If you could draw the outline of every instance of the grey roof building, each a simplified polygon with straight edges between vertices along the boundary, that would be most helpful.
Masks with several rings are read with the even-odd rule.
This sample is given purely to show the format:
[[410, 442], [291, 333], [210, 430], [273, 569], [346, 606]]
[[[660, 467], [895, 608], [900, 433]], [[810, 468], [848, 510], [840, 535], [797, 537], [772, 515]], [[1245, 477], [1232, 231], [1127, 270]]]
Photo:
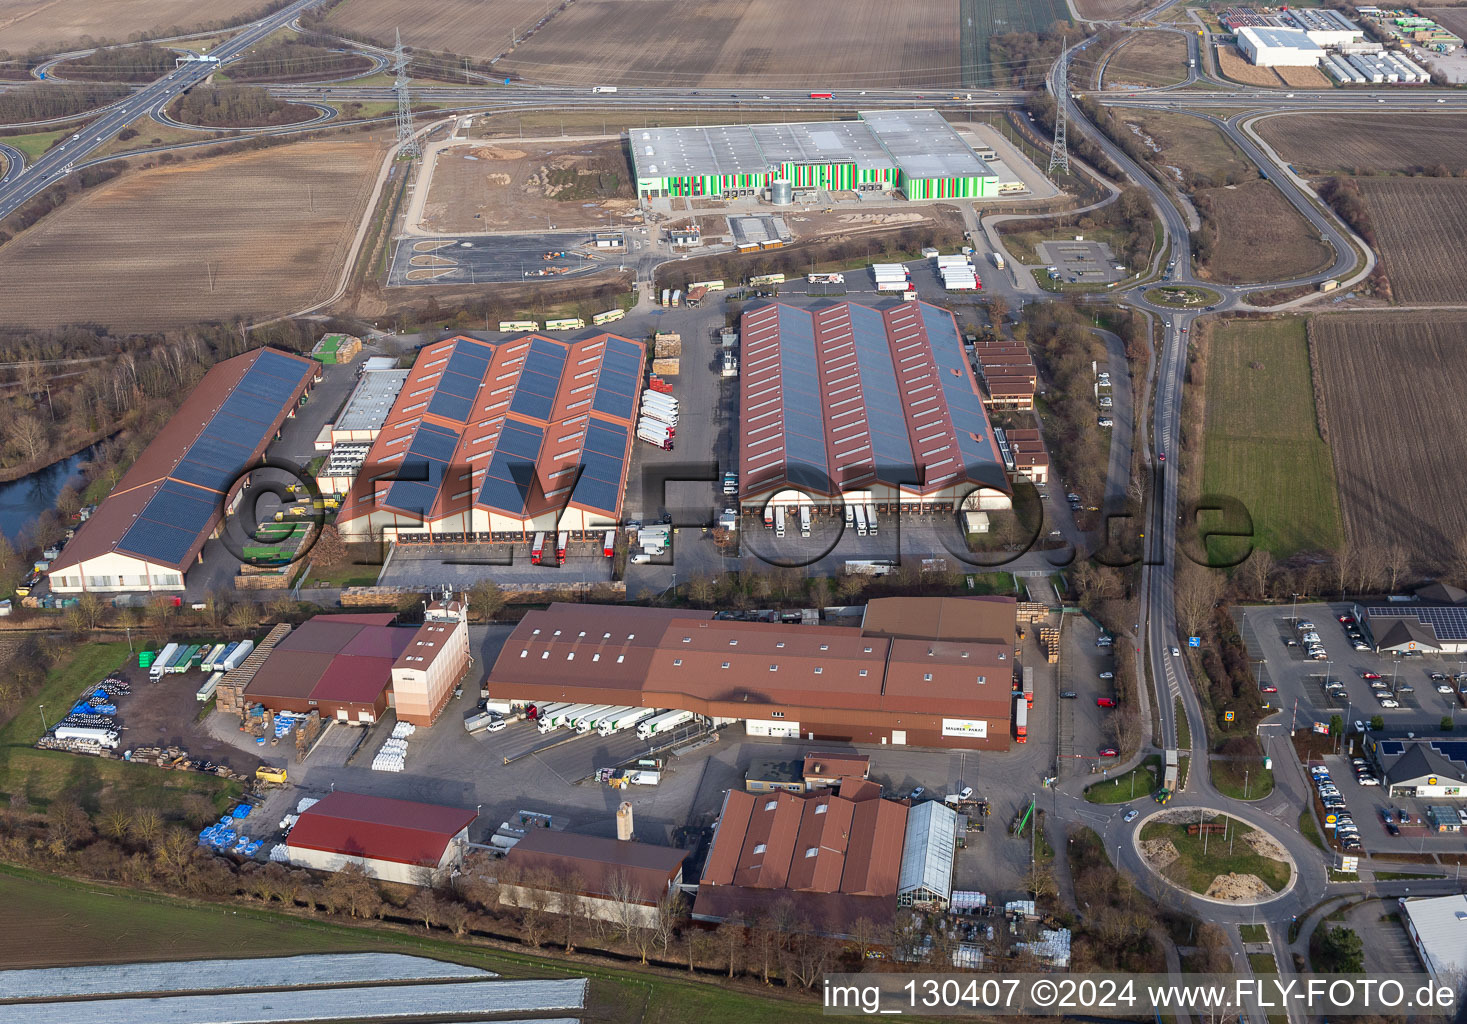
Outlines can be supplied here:
[[1402, 899], [1400, 903], [1407, 932], [1425, 967], [1437, 984], [1449, 986], [1460, 994], [1467, 988], [1467, 895], [1455, 894], [1448, 896], [1429, 898]]
[[914, 806], [908, 813], [897, 892], [897, 903], [902, 906], [923, 905], [946, 906], [951, 899], [953, 870], [956, 845], [957, 812], [939, 801], [925, 801]]
[[1383, 781], [1389, 796], [1444, 797], [1459, 797], [1467, 795], [1467, 740], [1408, 740], [1383, 738], [1369, 740], [1369, 749], [1382, 771]]

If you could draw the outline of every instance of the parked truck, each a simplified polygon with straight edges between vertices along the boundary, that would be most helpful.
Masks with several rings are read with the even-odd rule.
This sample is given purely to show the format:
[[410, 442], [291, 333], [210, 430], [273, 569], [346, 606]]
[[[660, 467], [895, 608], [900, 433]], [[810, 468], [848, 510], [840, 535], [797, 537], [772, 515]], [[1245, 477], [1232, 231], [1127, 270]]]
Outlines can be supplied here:
[[1000, 270], [1005, 269], [1005, 261], [1003, 255], [997, 252], [993, 252], [991, 255], [992, 262], [995, 267]]
[[1026, 706], [1032, 709], [1034, 698], [1034, 671], [1033, 666], [1024, 666], [1022, 675], [1023, 683], [1022, 683]]
[[640, 739], [649, 739], [654, 736], [668, 733], [680, 726], [692, 721], [695, 716], [691, 711], [679, 710], [673, 710], [643, 721], [637, 725], [637, 734]]
[[168, 662], [174, 657], [178, 650], [178, 644], [170, 643], [159, 651], [149, 670], [150, 679], [157, 681], [165, 673]]
[[811, 515], [810, 508], [805, 505], [801, 505], [798, 510], [799, 514], [799, 519], [800, 533], [802, 537], [809, 537], [811, 534]]
[[57, 740], [69, 740], [91, 742], [107, 749], [114, 749], [119, 745], [120, 735], [117, 731], [99, 727], [59, 725], [54, 729], [54, 735]]
[[200, 669], [206, 672], [213, 672], [215, 660], [222, 655], [228, 646], [224, 644], [217, 644], [209, 647], [200, 662]]
[[566, 722], [566, 727], [572, 729], [578, 733], [588, 732], [595, 720], [599, 720], [599, 716], [613, 709], [617, 706], [600, 704], [589, 706]]
[[656, 715], [655, 709], [649, 708], [630, 708], [603, 717], [598, 724], [596, 730], [599, 735], [605, 737], [632, 727], [649, 718]]
[[591, 715], [583, 716], [577, 724], [577, 733], [587, 733], [595, 731], [600, 735], [600, 725], [602, 721], [624, 714], [633, 709], [629, 706], [610, 706], [604, 710]]
[[542, 715], [539, 720], [538, 729], [543, 734], [570, 724], [574, 717], [593, 705], [579, 703], [565, 706], [560, 710], [548, 715]]
[[530, 717], [534, 718], [538, 722], [542, 722], [552, 717], [561, 710], [571, 706], [570, 704], [563, 702], [552, 703], [537, 705], [530, 705], [534, 712]]
[[498, 715], [486, 710], [464, 719], [464, 726], [467, 732], [472, 734], [486, 730], [492, 722], [500, 720]]
[[1027, 722], [1028, 704], [1021, 696], [1015, 699], [1015, 738], [1017, 743], [1023, 744], [1027, 742]]
[[238, 643], [231, 652], [227, 653], [217, 667], [227, 672], [240, 667], [254, 651], [255, 645], [253, 640], [246, 639]]
[[531, 553], [531, 565], [538, 565], [542, 562], [545, 543], [545, 532], [535, 532], [532, 540]]
[[561, 531], [557, 534], [556, 549], [556, 559], [558, 565], [563, 565], [566, 559], [569, 540], [569, 531]]
[[637, 434], [638, 438], [656, 446], [664, 450], [673, 450], [673, 444], [671, 436], [664, 432], [660, 433], [639, 429]]

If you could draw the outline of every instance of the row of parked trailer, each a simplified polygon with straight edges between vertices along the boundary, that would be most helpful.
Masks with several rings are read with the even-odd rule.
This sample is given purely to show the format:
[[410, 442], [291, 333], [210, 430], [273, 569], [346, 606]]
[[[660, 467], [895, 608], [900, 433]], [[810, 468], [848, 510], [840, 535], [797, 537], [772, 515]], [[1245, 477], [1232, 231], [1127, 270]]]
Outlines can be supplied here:
[[639, 738], [648, 739], [694, 720], [693, 712], [676, 710], [659, 712], [655, 709], [608, 705], [556, 703], [536, 707], [534, 716], [538, 730], [542, 735], [564, 728], [580, 734], [587, 734], [593, 731], [603, 737], [635, 727]]
[[[169, 643], [157, 653], [148, 666], [150, 679], [156, 682], [164, 675], [186, 672], [194, 668], [213, 673], [222, 673], [238, 668], [254, 649], [254, 642], [249, 639], [230, 643], [208, 644]], [[206, 700], [208, 695], [198, 698]]]
[[679, 421], [679, 401], [671, 395], [648, 387], [642, 394], [637, 433], [638, 438], [666, 450], [672, 450], [677, 425]]
[[[553, 554], [556, 566], [563, 565], [566, 559], [570, 535], [568, 531], [561, 531], [557, 533], [538, 531], [533, 536], [531, 544], [531, 563], [535, 565], [545, 564], [547, 552]], [[614, 554], [616, 535], [616, 529], [608, 529], [603, 532], [603, 556], [609, 558]]]

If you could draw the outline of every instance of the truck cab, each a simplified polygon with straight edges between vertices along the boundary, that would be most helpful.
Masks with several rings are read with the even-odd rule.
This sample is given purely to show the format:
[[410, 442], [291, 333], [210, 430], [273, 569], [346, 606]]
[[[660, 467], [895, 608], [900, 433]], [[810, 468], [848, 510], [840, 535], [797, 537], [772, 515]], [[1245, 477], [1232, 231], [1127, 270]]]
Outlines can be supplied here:
[[537, 532], [534, 536], [531, 551], [531, 564], [536, 565], [542, 564], [543, 555], [545, 540], [545, 536], [544, 532]]

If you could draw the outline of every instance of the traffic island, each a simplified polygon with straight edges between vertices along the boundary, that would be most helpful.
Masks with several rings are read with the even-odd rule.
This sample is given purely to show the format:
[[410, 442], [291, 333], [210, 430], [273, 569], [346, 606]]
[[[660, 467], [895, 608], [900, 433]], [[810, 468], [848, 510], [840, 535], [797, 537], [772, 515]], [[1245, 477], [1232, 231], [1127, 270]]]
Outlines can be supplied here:
[[1297, 872], [1289, 853], [1269, 834], [1234, 817], [1209, 809], [1190, 808], [1159, 812], [1147, 820], [1136, 834], [1136, 846], [1144, 862], [1170, 884], [1209, 901], [1232, 904], [1263, 903], [1278, 897], [1292, 886]]
[[1202, 308], [1222, 302], [1222, 295], [1209, 289], [1192, 286], [1167, 285], [1149, 289], [1143, 294], [1146, 300], [1156, 305], [1185, 309]]

